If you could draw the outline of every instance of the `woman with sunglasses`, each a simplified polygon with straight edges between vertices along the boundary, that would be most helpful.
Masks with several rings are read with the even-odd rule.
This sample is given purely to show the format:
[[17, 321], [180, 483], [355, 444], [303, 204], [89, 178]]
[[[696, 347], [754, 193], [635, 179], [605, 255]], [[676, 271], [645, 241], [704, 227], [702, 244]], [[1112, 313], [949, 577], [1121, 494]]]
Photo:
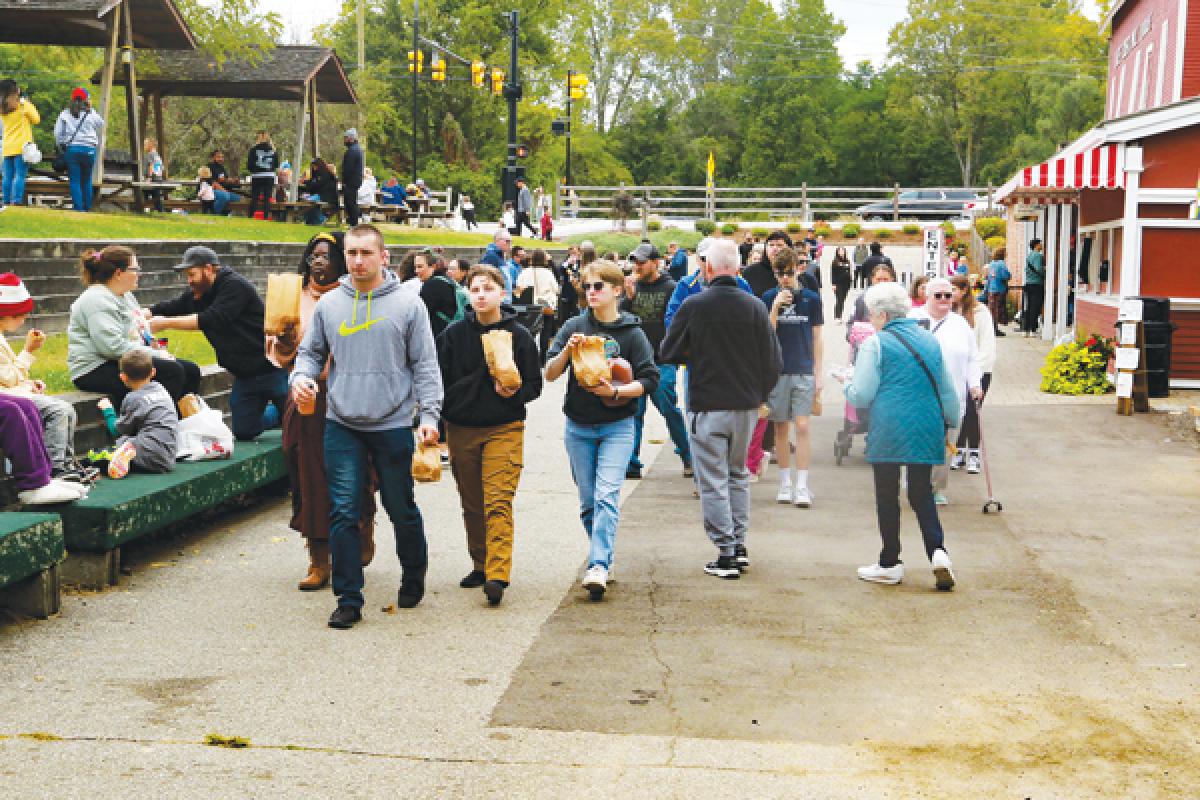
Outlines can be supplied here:
[[[324, 438], [326, 418], [326, 371], [317, 379], [318, 391], [312, 412], [306, 415], [298, 409], [293, 394], [289, 392], [283, 419], [283, 449], [292, 491], [292, 517], [289, 526], [304, 538], [310, 555], [310, 564], [305, 578], [297, 586], [302, 591], [319, 590], [327, 584], [331, 575], [329, 542], [330, 526], [330, 502], [324, 464]], [[265, 338], [266, 358], [278, 367], [290, 370], [317, 303], [323, 295], [337, 287], [341, 276], [348, 274], [343, 252], [343, 232], [319, 233], [310, 239], [298, 272], [303, 275], [298, 324], [277, 337], [268, 334]], [[363, 500], [360, 534], [363, 565], [370, 564], [374, 554], [373, 521], [375, 512], [374, 481], [369, 470]]]
[[[934, 277], [925, 284], [927, 302], [923, 307], [913, 309], [909, 316], [917, 319], [922, 326], [926, 325], [940, 344], [944, 363], [952, 379], [959, 401], [958, 424], [947, 433], [947, 442], [954, 441], [968, 403], [968, 393], [973, 401], [977, 402], [983, 397], [981, 361], [974, 330], [964, 317], [951, 311], [955, 298], [951, 281], [942, 277]], [[950, 451], [947, 447], [947, 461], [933, 469], [934, 500], [937, 505], [947, 505], [944, 491], [948, 483]]]
[[[635, 444], [635, 415], [638, 407], [637, 398], [656, 389], [659, 379], [652, 346], [642, 330], [638, 318], [617, 308], [625, 278], [622, 270], [610, 261], [600, 260], [589, 264], [582, 270], [582, 283], [588, 310], [564, 323], [547, 354], [546, 379], [551, 382], [568, 371], [568, 387], [564, 405], [566, 419], [564, 439], [580, 501], [580, 518], [592, 544], [583, 585], [595, 601], [601, 599], [610, 578], [619, 510], [619, 495]], [[609, 359], [624, 358], [632, 368], [632, 381], [619, 385], [606, 381], [587, 389], [577, 381], [570, 359], [587, 335], [605, 338], [605, 354]]]

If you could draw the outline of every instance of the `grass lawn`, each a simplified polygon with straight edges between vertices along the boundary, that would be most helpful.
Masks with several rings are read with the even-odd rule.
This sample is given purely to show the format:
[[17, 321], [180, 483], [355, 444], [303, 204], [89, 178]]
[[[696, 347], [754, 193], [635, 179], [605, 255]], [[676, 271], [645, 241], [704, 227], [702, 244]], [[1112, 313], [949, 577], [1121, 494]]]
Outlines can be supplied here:
[[[30, 378], [43, 380], [47, 385], [47, 394], [54, 394], [76, 390], [69, 377], [66, 363], [67, 353], [67, 334], [48, 334], [44, 345], [36, 354], [36, 359], [30, 371]], [[202, 366], [216, 364], [215, 353], [202, 332], [196, 331], [166, 331], [161, 335], [169, 339], [168, 351], [180, 358], [192, 361]], [[9, 338], [10, 344], [17, 353], [24, 347], [24, 337]]]
[[[590, 241], [594, 244], [599, 255], [609, 251], [615, 251], [623, 258], [641, 242], [640, 231], [636, 233], [602, 233], [577, 235], [566, 238], [565, 243], [578, 244], [586, 240]], [[665, 258], [667, 251], [667, 245], [673, 241], [688, 249], [694, 249], [703, 236], [697, 232], [675, 231], [661, 231], [657, 232], [649, 232], [648, 236]]]
[[[251, 241], [306, 242], [322, 227], [254, 220], [242, 217], [218, 217], [210, 215], [103, 213], [80, 214], [76, 212], [56, 209], [9, 206], [0, 216], [0, 239], [87, 239], [126, 241], [134, 239], [164, 240], [169, 239], [220, 241], [234, 240]], [[401, 225], [380, 225], [389, 244], [485, 246], [493, 240], [489, 234], [455, 232], [437, 228], [413, 228]], [[515, 241], [529, 247], [546, 245], [539, 240], [517, 237]]]

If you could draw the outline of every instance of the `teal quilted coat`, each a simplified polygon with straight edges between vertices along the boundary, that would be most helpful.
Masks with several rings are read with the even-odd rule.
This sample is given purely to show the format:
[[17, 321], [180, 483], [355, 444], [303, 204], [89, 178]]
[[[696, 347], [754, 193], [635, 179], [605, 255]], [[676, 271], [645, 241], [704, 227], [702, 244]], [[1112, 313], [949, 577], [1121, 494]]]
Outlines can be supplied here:
[[[890, 321], [882, 332], [864, 341], [857, 355], [853, 379], [846, 389], [847, 400], [857, 408], [869, 409], [870, 421], [866, 447], [866, 460], [870, 463], [941, 464], [945, 462], [945, 424], [957, 425], [960, 418], [959, 400], [950, 375], [944, 366], [940, 345], [934, 336], [917, 325], [917, 320], [905, 318]], [[909, 350], [896, 337], [904, 337], [924, 361], [937, 383], [936, 392], [928, 377]], [[939, 409], [938, 395], [943, 405]]]

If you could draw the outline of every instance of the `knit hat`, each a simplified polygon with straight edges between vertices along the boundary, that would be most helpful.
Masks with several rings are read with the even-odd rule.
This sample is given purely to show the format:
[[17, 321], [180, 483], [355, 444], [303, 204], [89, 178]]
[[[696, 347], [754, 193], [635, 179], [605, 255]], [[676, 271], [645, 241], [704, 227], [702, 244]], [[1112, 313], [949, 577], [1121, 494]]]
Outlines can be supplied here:
[[0, 274], [0, 317], [18, 316], [32, 312], [34, 305], [32, 297], [18, 276], [11, 272]]

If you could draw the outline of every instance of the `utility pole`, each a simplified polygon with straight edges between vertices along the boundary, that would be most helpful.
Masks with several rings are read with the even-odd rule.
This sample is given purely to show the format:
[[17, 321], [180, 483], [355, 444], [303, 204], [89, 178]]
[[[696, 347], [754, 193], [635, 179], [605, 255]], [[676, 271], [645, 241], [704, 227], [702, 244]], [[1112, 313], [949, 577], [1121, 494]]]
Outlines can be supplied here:
[[360, 131], [360, 145], [366, 145], [365, 125], [366, 123], [361, 94], [362, 90], [365, 70], [365, 13], [364, 6], [365, 0], [357, 0], [357, 45], [358, 67], [356, 85], [358, 96], [358, 127]]
[[502, 188], [503, 199], [514, 203], [515, 209], [516, 197], [515, 181], [518, 173], [517, 162], [517, 105], [522, 96], [522, 89], [518, 74], [518, 56], [519, 12], [515, 10], [506, 13], [510, 26], [510, 68], [504, 89], [504, 93], [508, 106], [508, 141], [505, 177]]
[[572, 122], [571, 103], [573, 82], [572, 84], [573, 70], [567, 70], [567, 89], [565, 147], [565, 181], [568, 186], [573, 185], [571, 174], [571, 146]]
[[[418, 176], [417, 149], [418, 145], [417, 130], [418, 100], [418, 71], [414, 68], [412, 82], [413, 100], [412, 123], [412, 183], [416, 183]], [[413, 48], [414, 58], [419, 52], [419, 0], [414, 0], [413, 35]], [[415, 67], [420, 62], [413, 62]]]

